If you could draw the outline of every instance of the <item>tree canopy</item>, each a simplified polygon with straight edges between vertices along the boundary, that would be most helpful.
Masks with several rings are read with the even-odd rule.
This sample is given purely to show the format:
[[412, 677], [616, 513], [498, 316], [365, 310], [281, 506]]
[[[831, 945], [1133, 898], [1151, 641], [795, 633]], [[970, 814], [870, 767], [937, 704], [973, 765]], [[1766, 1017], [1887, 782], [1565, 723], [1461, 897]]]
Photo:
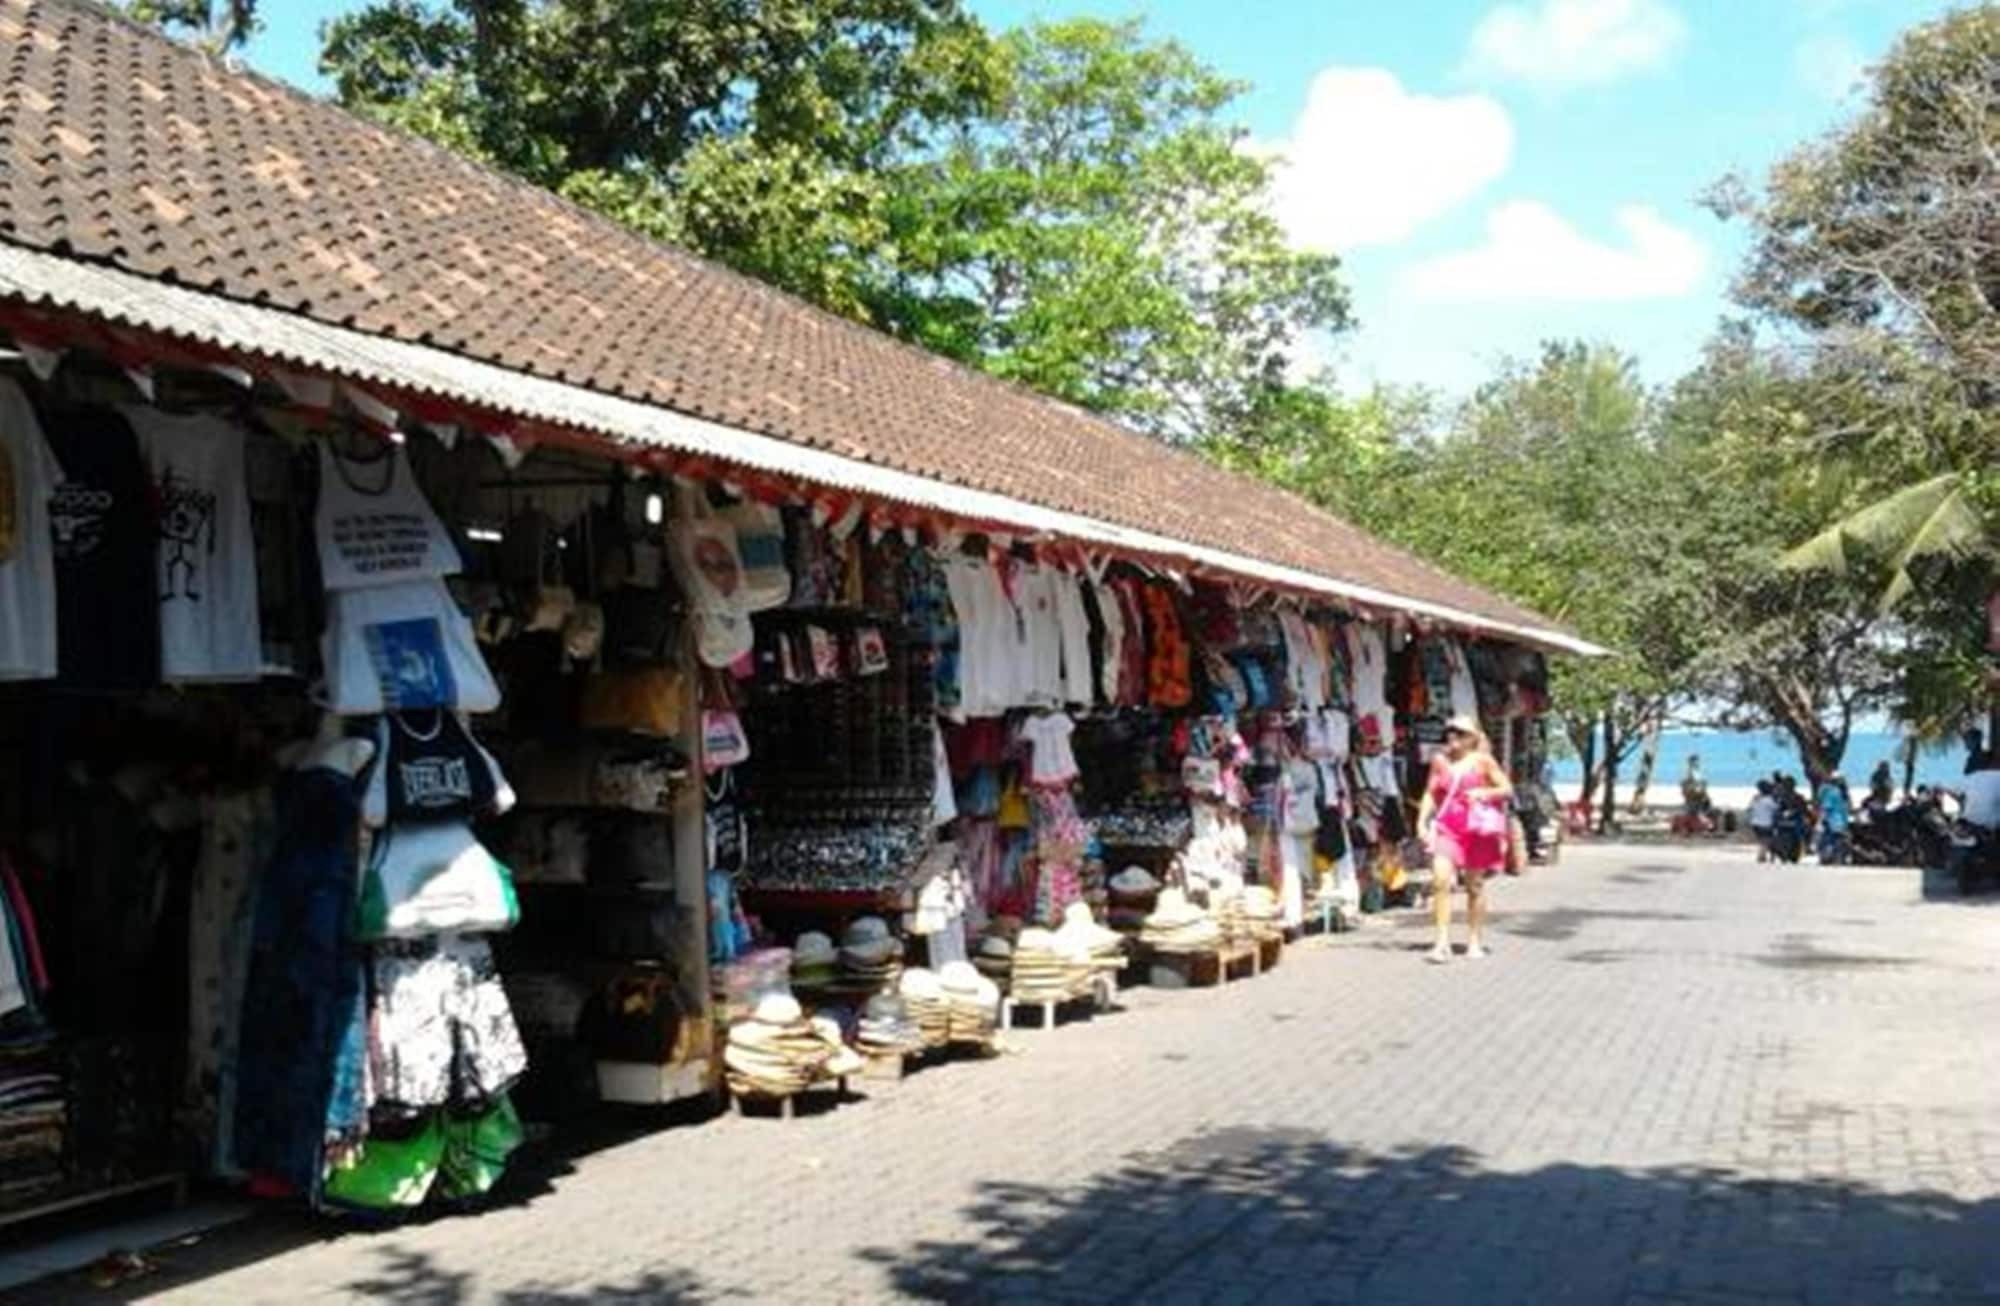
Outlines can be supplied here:
[[1302, 333], [1345, 326], [1348, 306], [1334, 258], [1290, 250], [1266, 203], [1271, 164], [1247, 155], [1228, 112], [1242, 90], [1174, 43], [1149, 40], [1139, 24], [1076, 20], [992, 35], [951, 0], [448, 0], [381, 0], [328, 26], [323, 62], [344, 104], [524, 176], [648, 234], [674, 240], [821, 304], [936, 350], [1163, 435], [1183, 437], [1250, 417], [1285, 376]]

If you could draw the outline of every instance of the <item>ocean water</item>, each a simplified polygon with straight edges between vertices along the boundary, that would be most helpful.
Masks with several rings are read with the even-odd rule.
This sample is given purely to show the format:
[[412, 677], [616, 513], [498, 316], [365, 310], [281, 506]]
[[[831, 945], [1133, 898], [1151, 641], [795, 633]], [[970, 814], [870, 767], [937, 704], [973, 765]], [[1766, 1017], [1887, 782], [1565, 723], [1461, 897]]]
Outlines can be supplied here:
[[[1662, 733], [1653, 784], [1671, 791], [1682, 779], [1689, 755], [1698, 756], [1710, 786], [1731, 787], [1750, 785], [1779, 769], [1804, 777], [1804, 768], [1788, 737], [1762, 732], [1675, 731]], [[1902, 778], [1902, 737], [1892, 732], [1856, 732], [1851, 738], [1840, 768], [1852, 786], [1862, 787], [1878, 762], [1888, 759], [1899, 786]], [[1917, 784], [1954, 783], [1963, 775], [1964, 749], [1956, 740], [1938, 749], [1918, 752], [1916, 775]], [[1575, 783], [1582, 777], [1577, 757], [1556, 757], [1554, 767], [1558, 782]], [[1622, 791], [1636, 779], [1640, 754], [1636, 750], [1622, 766], [1619, 779]]]

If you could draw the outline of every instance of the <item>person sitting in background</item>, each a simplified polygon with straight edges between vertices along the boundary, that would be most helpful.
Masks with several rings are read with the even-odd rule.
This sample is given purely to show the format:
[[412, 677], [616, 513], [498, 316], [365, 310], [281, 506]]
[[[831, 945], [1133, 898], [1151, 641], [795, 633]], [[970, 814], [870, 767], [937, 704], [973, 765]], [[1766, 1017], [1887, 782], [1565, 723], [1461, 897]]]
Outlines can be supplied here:
[[1871, 803], [1878, 809], [1886, 809], [1892, 805], [1894, 797], [1894, 780], [1890, 762], [1886, 759], [1879, 762], [1871, 774], [1869, 795]]
[[1992, 760], [1985, 745], [1984, 734], [1979, 728], [1967, 728], [1961, 736], [1966, 755], [1964, 766], [1964, 774], [1968, 776], [1991, 768]]
[[1748, 807], [1747, 820], [1758, 848], [1757, 863], [1762, 864], [1772, 860], [1772, 837], [1778, 814], [1778, 804], [1771, 780], [1758, 780], [1756, 795]]

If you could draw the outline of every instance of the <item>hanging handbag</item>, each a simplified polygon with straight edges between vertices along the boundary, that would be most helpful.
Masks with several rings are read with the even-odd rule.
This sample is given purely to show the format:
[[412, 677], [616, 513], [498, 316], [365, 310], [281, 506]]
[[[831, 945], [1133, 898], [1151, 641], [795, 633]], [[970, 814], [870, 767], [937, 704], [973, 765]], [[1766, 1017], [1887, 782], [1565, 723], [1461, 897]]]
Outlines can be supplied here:
[[786, 565], [786, 545], [784, 521], [778, 507], [746, 501], [721, 512], [717, 516], [732, 526], [742, 571], [741, 607], [749, 613], [786, 605], [792, 594], [792, 576]]
[[733, 709], [704, 709], [702, 716], [702, 755], [704, 771], [709, 774], [744, 763], [750, 758], [750, 745], [739, 716]]
[[424, 825], [392, 827], [375, 838], [356, 910], [356, 937], [365, 941], [451, 932], [479, 933], [509, 930], [520, 918], [510, 871], [479, 843], [467, 826], [453, 821]]
[[638, 666], [592, 673], [584, 682], [579, 709], [579, 725], [586, 730], [620, 731], [660, 737], [678, 736], [685, 702], [685, 681], [678, 669], [662, 666]]

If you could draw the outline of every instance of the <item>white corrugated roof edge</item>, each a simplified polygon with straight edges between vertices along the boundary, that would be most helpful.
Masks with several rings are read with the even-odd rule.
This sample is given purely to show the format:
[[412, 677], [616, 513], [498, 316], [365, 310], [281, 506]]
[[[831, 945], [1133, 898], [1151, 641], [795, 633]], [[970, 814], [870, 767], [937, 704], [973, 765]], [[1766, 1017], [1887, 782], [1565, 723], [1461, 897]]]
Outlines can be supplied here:
[[424, 345], [394, 340], [52, 254], [0, 242], [0, 297], [70, 310], [110, 322], [362, 382], [392, 387], [631, 443], [716, 459], [748, 468], [979, 521], [1010, 524], [1026, 534], [1046, 534], [1113, 549], [1178, 558], [1248, 579], [1401, 612], [1571, 655], [1601, 656], [1609, 650], [1563, 631], [1502, 621], [1457, 608], [889, 468], [578, 386], [525, 374]]

